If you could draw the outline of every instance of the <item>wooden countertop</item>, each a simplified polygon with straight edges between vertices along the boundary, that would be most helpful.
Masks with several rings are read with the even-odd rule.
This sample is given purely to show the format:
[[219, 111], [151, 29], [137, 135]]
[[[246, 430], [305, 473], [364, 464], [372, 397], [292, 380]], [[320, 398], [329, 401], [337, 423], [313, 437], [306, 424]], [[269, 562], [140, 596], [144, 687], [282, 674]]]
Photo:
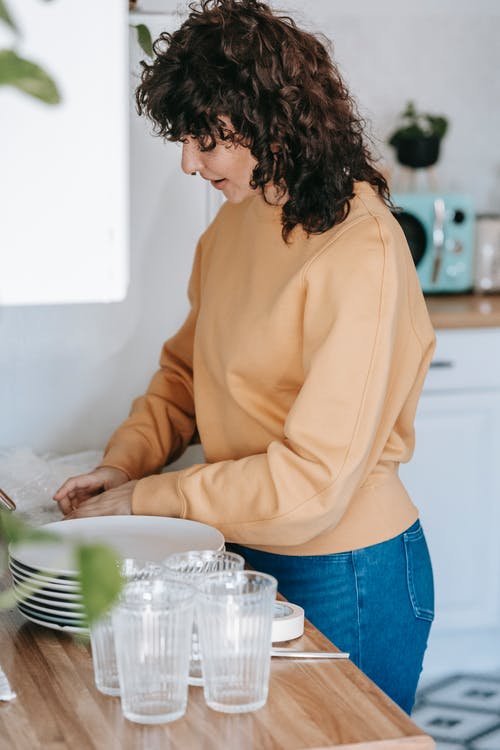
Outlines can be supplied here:
[[500, 295], [484, 295], [469, 294], [463, 295], [429, 296], [425, 298], [432, 322], [436, 329], [446, 329], [492, 327], [500, 327]]
[[[0, 662], [17, 696], [12, 702], [0, 702], [0, 749], [5, 750], [189, 750], [219, 750], [236, 746], [239, 750], [399, 750], [433, 750], [435, 742], [349, 661], [316, 661], [273, 659], [268, 702], [265, 707], [254, 713], [235, 715], [217, 713], [207, 708], [201, 688], [191, 687], [186, 715], [171, 724], [148, 726], [131, 723], [122, 716], [119, 699], [102, 695], [95, 687], [89, 646], [66, 635], [28, 622], [16, 610], [0, 612]], [[302, 639], [293, 642], [295, 648], [324, 650], [332, 648], [330, 642], [308, 622]]]

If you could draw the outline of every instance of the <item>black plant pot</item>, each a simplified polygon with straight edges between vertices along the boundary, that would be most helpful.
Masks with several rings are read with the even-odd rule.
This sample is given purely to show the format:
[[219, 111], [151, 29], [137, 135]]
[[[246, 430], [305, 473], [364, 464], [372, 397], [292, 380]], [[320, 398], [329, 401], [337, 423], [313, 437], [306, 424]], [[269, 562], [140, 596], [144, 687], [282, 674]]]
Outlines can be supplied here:
[[434, 136], [423, 137], [423, 136], [418, 138], [401, 138], [397, 144], [397, 159], [402, 165], [414, 168], [423, 168], [430, 167], [438, 161], [441, 138]]

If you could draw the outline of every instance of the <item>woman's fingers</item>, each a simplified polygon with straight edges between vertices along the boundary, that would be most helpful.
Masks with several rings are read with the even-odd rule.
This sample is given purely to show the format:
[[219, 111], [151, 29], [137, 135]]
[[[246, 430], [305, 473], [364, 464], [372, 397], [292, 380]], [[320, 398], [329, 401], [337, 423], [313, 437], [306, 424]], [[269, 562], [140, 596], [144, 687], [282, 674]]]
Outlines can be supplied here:
[[82, 502], [103, 491], [104, 487], [102, 477], [99, 477], [98, 472], [91, 472], [91, 473], [69, 478], [57, 491], [54, 495], [54, 499], [59, 505], [61, 512], [65, 515], [70, 512]]
[[74, 498], [78, 495], [82, 496], [91, 492], [98, 491], [98, 488], [103, 486], [102, 480], [93, 473], [89, 473], [72, 477], [65, 481], [62, 486], [58, 489], [54, 495], [54, 499], [58, 501], [66, 497]]
[[130, 481], [116, 488], [105, 492], [95, 497], [92, 497], [80, 503], [65, 515], [65, 520], [71, 519], [104, 515], [126, 515], [131, 514], [133, 490], [137, 481]]
[[122, 470], [112, 467], [100, 467], [88, 473], [71, 477], [58, 489], [54, 495], [54, 500], [59, 503], [62, 512], [66, 513], [75, 508], [78, 504], [107, 490], [124, 484], [128, 482], [128, 477]]

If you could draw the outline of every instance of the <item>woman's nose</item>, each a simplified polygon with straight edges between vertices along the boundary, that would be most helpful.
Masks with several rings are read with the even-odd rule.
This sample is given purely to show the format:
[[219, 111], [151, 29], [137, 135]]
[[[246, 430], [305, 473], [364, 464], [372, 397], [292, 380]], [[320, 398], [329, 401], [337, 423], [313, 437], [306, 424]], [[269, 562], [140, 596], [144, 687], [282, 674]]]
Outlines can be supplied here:
[[181, 167], [184, 173], [188, 174], [192, 174], [200, 171], [202, 167], [201, 154], [194, 139], [189, 139], [183, 143], [182, 152]]

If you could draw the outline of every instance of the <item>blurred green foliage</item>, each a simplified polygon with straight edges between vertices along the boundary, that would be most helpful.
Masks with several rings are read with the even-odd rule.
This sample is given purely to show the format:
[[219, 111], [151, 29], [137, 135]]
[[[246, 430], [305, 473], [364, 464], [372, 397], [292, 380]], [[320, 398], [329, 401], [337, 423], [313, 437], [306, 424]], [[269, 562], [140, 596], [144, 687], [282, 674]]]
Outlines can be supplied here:
[[[86, 621], [90, 624], [107, 612], [117, 600], [121, 591], [124, 581], [121, 574], [121, 558], [112, 548], [102, 544], [79, 543], [75, 541], [74, 553], [75, 557], [75, 567], [80, 584]], [[56, 534], [47, 532], [42, 528], [33, 528], [13, 512], [6, 510], [0, 510], [0, 553], [0, 578], [6, 567], [6, 553], [8, 545], [17, 545], [23, 543], [55, 543], [61, 538]], [[0, 609], [12, 608], [15, 604], [12, 589], [0, 592]]]
[[[22, 57], [15, 51], [15, 44], [20, 39], [21, 33], [13, 17], [8, 8], [5, 0], [0, 0], [0, 21], [8, 26], [14, 36], [14, 46], [8, 49], [0, 49], [0, 85], [9, 85], [50, 105], [59, 104], [61, 97], [57, 85], [52, 77], [41, 67], [35, 62]], [[153, 58], [153, 44], [149, 29], [143, 24], [131, 25], [136, 29], [138, 42], [141, 48], [149, 58]]]
[[[56, 83], [47, 72], [34, 62], [18, 55], [14, 48], [0, 50], [0, 85], [10, 85], [31, 96], [51, 105], [58, 104], [61, 99]], [[9, 27], [13, 34], [15, 43], [20, 39], [20, 31], [4, 0], [0, 0], [0, 20]]]

